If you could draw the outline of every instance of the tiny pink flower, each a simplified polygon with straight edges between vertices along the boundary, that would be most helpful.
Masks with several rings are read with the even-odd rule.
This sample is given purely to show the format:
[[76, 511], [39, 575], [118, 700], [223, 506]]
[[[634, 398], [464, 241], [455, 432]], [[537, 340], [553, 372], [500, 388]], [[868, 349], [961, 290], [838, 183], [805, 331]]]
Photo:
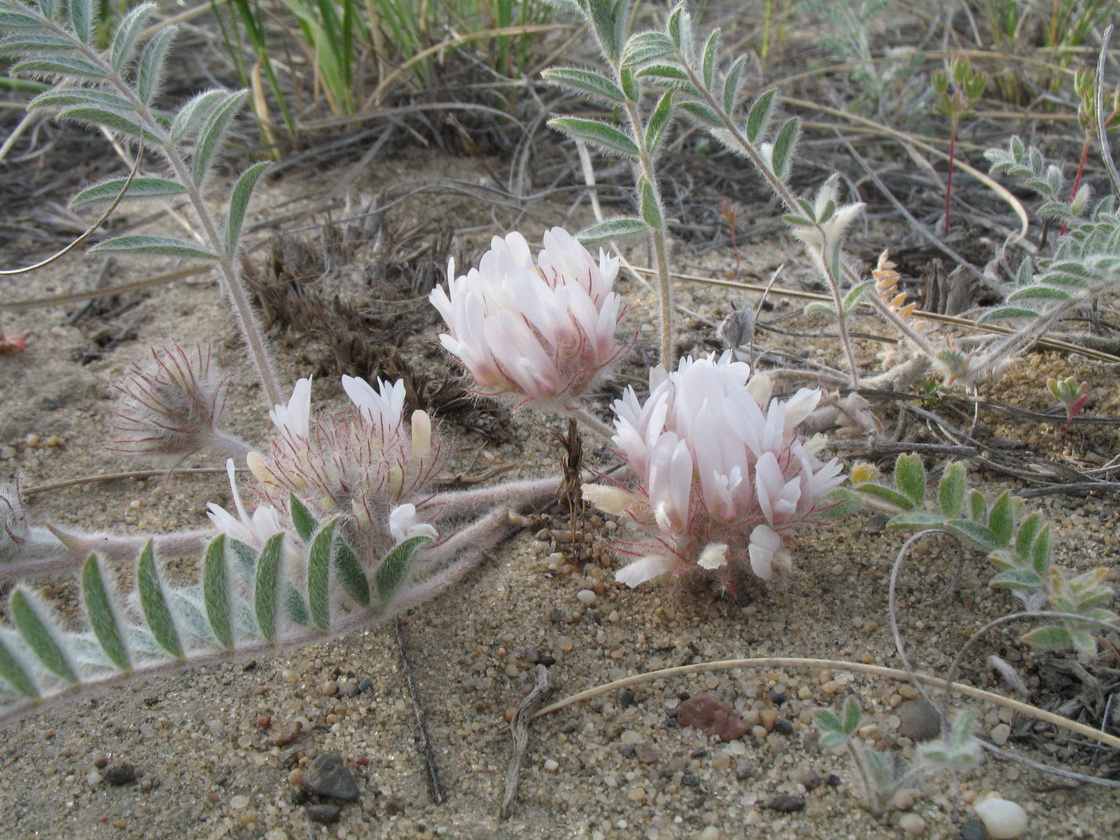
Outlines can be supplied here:
[[617, 579], [632, 586], [658, 576], [700, 569], [720, 576], [729, 587], [748, 568], [764, 581], [790, 568], [791, 553], [784, 546], [784, 531], [812, 518], [841, 479], [839, 461], [821, 463], [815, 456], [821, 442], [805, 440], [796, 429], [819, 402], [820, 392], [804, 388], [787, 401], [771, 399], [768, 382], [752, 382], [749, 367], [726, 354], [722, 358], [683, 359], [671, 374], [659, 368], [650, 372], [650, 395], [643, 404], [631, 388], [614, 405], [616, 416], [614, 443], [635, 474], [633, 488], [587, 485], [587, 498], [607, 512], [623, 514], [653, 541], [638, 543], [645, 555], [618, 572]]
[[555, 227], [544, 235], [544, 248], [534, 260], [527, 242], [519, 232], [495, 239], [478, 267], [456, 278], [453, 261], [449, 266], [448, 290], [438, 286], [429, 297], [449, 329], [439, 340], [472, 374], [481, 393], [521, 397], [520, 403], [545, 408], [564, 408], [595, 385], [625, 351], [614, 336], [622, 314], [621, 299], [611, 290], [620, 262], [600, 251], [598, 264], [570, 233]]

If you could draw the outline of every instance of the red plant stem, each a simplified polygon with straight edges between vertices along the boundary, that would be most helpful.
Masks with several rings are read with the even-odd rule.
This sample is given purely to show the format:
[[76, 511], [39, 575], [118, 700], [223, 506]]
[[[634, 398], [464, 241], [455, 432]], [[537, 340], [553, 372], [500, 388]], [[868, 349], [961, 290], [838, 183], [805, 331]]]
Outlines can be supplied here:
[[[1070, 202], [1072, 204], [1077, 194], [1082, 178], [1091, 144], [1091, 137], [1087, 136], [1084, 143], [1071, 193]], [[1068, 226], [1068, 222], [1063, 222], [1060, 231], [1060, 235], [1065, 235]]]
[[950, 227], [950, 209], [952, 189], [952, 181], [954, 168], [956, 135], [957, 135], [958, 120], [954, 118], [951, 123], [950, 143], [946, 191], [945, 214], [943, 236], [948, 236]]

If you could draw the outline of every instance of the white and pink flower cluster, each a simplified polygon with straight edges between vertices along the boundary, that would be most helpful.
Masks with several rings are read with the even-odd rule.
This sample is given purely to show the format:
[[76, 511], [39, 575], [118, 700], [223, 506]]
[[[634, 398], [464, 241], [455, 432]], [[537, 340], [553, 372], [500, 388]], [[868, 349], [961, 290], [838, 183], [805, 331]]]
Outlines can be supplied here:
[[650, 372], [650, 396], [642, 405], [631, 388], [613, 406], [616, 415], [614, 443], [637, 477], [633, 489], [607, 485], [584, 485], [585, 496], [605, 512], [627, 516], [633, 526], [654, 539], [639, 543], [642, 556], [617, 572], [616, 578], [632, 587], [660, 576], [700, 569], [719, 574], [728, 585], [747, 568], [764, 581], [789, 570], [791, 559], [785, 536], [795, 526], [810, 519], [824, 506], [826, 497], [843, 479], [838, 459], [823, 463], [816, 456], [822, 441], [805, 439], [796, 429], [820, 401], [820, 390], [803, 389], [786, 401], [771, 399], [771, 382], [763, 376], [750, 377], [750, 367], [725, 354], [720, 358], [682, 359], [672, 374], [659, 367]]
[[479, 266], [456, 278], [453, 260], [448, 268], [448, 290], [438, 286], [429, 297], [449, 330], [440, 336], [443, 345], [473, 376], [480, 392], [494, 396], [508, 394], [518, 399], [519, 404], [564, 411], [572, 401], [592, 388], [625, 351], [614, 336], [622, 313], [620, 297], [611, 290], [620, 264], [601, 250], [598, 263], [572, 235], [557, 227], [544, 234], [544, 248], [534, 261], [529, 245], [519, 232], [495, 238]]
[[245, 461], [257, 482], [256, 490], [265, 502], [250, 515], [242, 503], [233, 480], [232, 459], [229, 464], [237, 517], [216, 505], [210, 505], [209, 517], [219, 529], [246, 543], [258, 546], [281, 529], [281, 519], [290, 519], [289, 500], [294, 493], [320, 521], [338, 513], [353, 515], [356, 532], [372, 555], [379, 556], [389, 547], [413, 536], [436, 537], [436, 529], [422, 520], [427, 486], [446, 461], [438, 435], [425, 411], [415, 411], [407, 424], [403, 416], [405, 389], [402, 380], [392, 384], [379, 380], [376, 389], [362, 379], [344, 376], [341, 383], [351, 402], [348, 412], [311, 417], [311, 380], [300, 378], [287, 405], [277, 405], [269, 414], [276, 429], [268, 455], [250, 451]]

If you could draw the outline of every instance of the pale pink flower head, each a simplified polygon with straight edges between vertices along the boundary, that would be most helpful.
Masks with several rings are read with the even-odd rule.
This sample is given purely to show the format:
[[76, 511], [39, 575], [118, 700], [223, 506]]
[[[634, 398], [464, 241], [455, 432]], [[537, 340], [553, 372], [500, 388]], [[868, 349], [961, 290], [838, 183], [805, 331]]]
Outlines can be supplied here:
[[447, 289], [438, 286], [429, 297], [449, 329], [439, 337], [442, 344], [473, 375], [479, 391], [492, 396], [509, 395], [523, 405], [562, 410], [595, 385], [627, 349], [615, 336], [623, 312], [620, 299], [612, 290], [620, 262], [600, 251], [598, 263], [572, 235], [557, 227], [544, 234], [544, 247], [535, 260], [524, 237], [516, 232], [493, 239], [491, 248], [468, 274], [456, 277], [454, 263], [449, 264]]
[[406, 537], [421, 535], [435, 538], [436, 532], [423, 518], [431, 515], [429, 485], [447, 461], [440, 435], [425, 411], [415, 411], [407, 419], [404, 413], [405, 391], [403, 382], [377, 381], [376, 387], [361, 379], [344, 376], [341, 382], [351, 404], [343, 411], [314, 416], [311, 410], [311, 381], [299, 379], [287, 405], [276, 405], [270, 414], [276, 429], [267, 453], [250, 452], [246, 461], [256, 480], [258, 493], [267, 504], [289, 517], [290, 499], [294, 494], [320, 523], [337, 514], [345, 514], [358, 541], [371, 556], [379, 556]]
[[631, 388], [613, 405], [616, 415], [614, 443], [635, 474], [633, 488], [585, 485], [588, 498], [605, 512], [623, 515], [651, 540], [639, 543], [642, 557], [617, 573], [617, 579], [633, 586], [655, 577], [698, 570], [719, 575], [727, 587], [748, 570], [764, 580], [789, 569], [791, 556], [786, 546], [786, 531], [810, 519], [824, 506], [826, 497], [842, 480], [839, 461], [821, 463], [815, 456], [817, 445], [798, 434], [797, 425], [811, 413], [820, 397], [819, 391], [803, 389], [786, 401], [769, 398], [768, 382], [751, 379], [749, 366], [725, 354], [720, 358], [682, 359], [673, 373], [658, 367], [650, 372], [650, 396], [642, 403]]

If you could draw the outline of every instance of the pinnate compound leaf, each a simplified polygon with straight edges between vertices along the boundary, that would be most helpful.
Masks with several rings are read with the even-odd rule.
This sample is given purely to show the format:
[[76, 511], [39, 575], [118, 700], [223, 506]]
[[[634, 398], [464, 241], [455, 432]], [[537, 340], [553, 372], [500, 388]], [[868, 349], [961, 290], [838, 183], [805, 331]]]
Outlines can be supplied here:
[[300, 538], [306, 542], [310, 541], [312, 536], [320, 526], [308, 509], [297, 496], [291, 494], [289, 500], [289, 507], [293, 523]]
[[89, 251], [104, 253], [130, 253], [211, 260], [217, 260], [221, 258], [212, 251], [195, 243], [170, 237], [143, 235], [126, 235], [107, 240], [96, 245]]
[[171, 43], [177, 33], [178, 26], [168, 26], [156, 33], [145, 45], [137, 64], [136, 79], [136, 91], [141, 100], [147, 105], [151, 105], [159, 91], [164, 74], [165, 64]]
[[406, 579], [413, 560], [418, 553], [432, 540], [428, 537], [418, 536], [407, 539], [395, 546], [384, 559], [375, 574], [375, 583], [378, 597], [382, 604], [388, 604]]
[[0, 635], [0, 676], [14, 691], [28, 698], [37, 699], [40, 695], [35, 685], [24, 669], [19, 660], [12, 652], [4, 635]]
[[[143, 176], [134, 178], [124, 198], [144, 198], [180, 195], [187, 191], [183, 185], [170, 179]], [[127, 178], [115, 178], [85, 189], [72, 199], [71, 208], [110, 202], [116, 199], [127, 182]]]
[[229, 650], [233, 650], [233, 633], [231, 619], [229, 573], [226, 558], [226, 535], [220, 534], [209, 543], [204, 557], [202, 589], [207, 621], [212, 632], [221, 645]]
[[324, 525], [322, 529], [315, 535], [310, 548], [307, 565], [307, 590], [311, 619], [320, 630], [327, 630], [330, 625], [330, 564], [333, 541], [338, 519], [334, 518]]
[[607, 77], [593, 71], [576, 68], [554, 68], [543, 71], [542, 76], [548, 82], [574, 90], [594, 99], [620, 104], [627, 104], [628, 99], [623, 90]]
[[843, 731], [843, 727], [838, 717], [831, 710], [823, 709], [817, 712], [814, 721], [816, 725], [821, 732], [820, 745], [826, 748], [833, 748], [845, 744], [849, 736]]
[[339, 581], [346, 593], [358, 604], [368, 607], [370, 603], [370, 591], [369, 582], [362, 567], [355, 554], [340, 534], [336, 538], [334, 550], [335, 565]]
[[129, 653], [124, 641], [124, 635], [109, 594], [110, 588], [106, 585], [104, 572], [97, 558], [91, 555], [87, 560], [82, 572], [82, 592], [90, 625], [103, 651], [118, 669], [126, 671], [131, 668]]
[[283, 536], [283, 532], [273, 535], [263, 546], [258, 557], [254, 587], [254, 611], [261, 634], [270, 642], [275, 642], [277, 636], [276, 617], [280, 578], [280, 571]]
[[120, 23], [114, 33], [110, 49], [110, 63], [115, 71], [120, 72], [131, 59], [135, 53], [138, 38], [148, 19], [155, 10], [154, 4], [144, 3], [132, 9]]
[[256, 185], [270, 165], [268, 162], [260, 162], [252, 166], [240, 175], [231, 194], [229, 209], [227, 214], [225, 238], [226, 257], [233, 260], [236, 256], [239, 240], [246, 213]]
[[142, 551], [137, 574], [137, 585], [142, 611], [146, 622], [156, 641], [163, 649], [176, 658], [183, 658], [183, 651], [176, 626], [161, 583], [155, 563], [153, 544], [150, 539]]
[[559, 117], [549, 121], [549, 125], [575, 139], [591, 143], [608, 151], [630, 157], [638, 157], [638, 148], [634, 140], [618, 128], [596, 120], [574, 117]]
[[248, 95], [245, 91], [224, 94], [224, 99], [217, 104], [211, 112], [200, 130], [191, 161], [191, 176], [196, 186], [203, 186], [226, 129], [243, 105]]
[[965, 469], [963, 464], [954, 462], [946, 466], [938, 488], [938, 500], [941, 513], [945, 518], [958, 518], [963, 511], [966, 493], [966, 486]]
[[632, 217], [616, 217], [588, 227], [578, 233], [577, 238], [581, 243], [588, 244], [635, 234], [648, 232], [649, 227], [643, 219]]
[[898, 489], [908, 497], [912, 503], [911, 507], [917, 507], [924, 502], [926, 491], [926, 472], [920, 457], [914, 454], [900, 455], [896, 460], [894, 471], [895, 482]]
[[58, 638], [58, 630], [49, 619], [43, 618], [30, 595], [20, 586], [13, 591], [10, 602], [11, 616], [23, 640], [45, 668], [70, 683], [78, 683], [78, 678], [71, 665]]

